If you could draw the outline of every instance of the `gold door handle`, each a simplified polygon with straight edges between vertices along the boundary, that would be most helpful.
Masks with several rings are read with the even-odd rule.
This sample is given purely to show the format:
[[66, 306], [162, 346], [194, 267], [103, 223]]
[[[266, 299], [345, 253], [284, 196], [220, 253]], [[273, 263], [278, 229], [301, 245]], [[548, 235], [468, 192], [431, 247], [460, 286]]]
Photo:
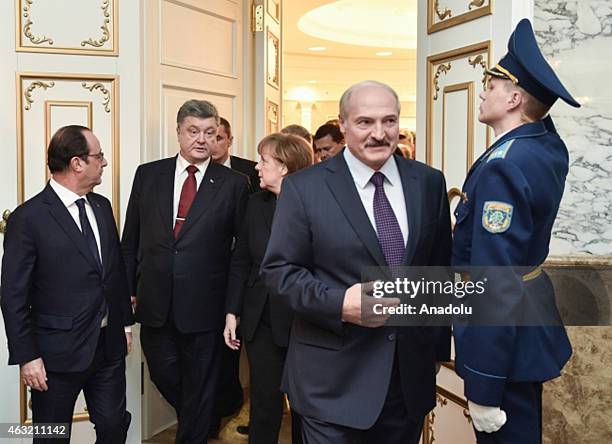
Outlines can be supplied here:
[[2, 220], [0, 220], [0, 233], [4, 234], [5, 233], [8, 219], [11, 214], [11, 211], [7, 209], [2, 214]]

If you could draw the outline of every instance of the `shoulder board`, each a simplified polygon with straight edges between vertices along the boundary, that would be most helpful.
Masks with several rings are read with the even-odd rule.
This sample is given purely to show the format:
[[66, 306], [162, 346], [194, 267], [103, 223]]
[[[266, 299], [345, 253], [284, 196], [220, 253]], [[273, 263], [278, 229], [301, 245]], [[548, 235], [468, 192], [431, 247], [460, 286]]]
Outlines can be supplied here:
[[501, 159], [505, 158], [507, 153], [512, 145], [515, 139], [510, 139], [499, 146], [493, 150], [493, 151], [489, 156], [487, 160], [487, 162], [488, 162], [495, 159]]

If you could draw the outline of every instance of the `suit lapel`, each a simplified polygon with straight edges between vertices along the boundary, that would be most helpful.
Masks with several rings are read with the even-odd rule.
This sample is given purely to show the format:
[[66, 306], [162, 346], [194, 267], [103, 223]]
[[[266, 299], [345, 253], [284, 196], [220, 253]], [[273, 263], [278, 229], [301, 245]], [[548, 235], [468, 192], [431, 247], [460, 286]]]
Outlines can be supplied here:
[[212, 205], [223, 182], [222, 173], [226, 167], [216, 164], [211, 159], [191, 207], [177, 238], [177, 242], [193, 227], [196, 222]]
[[162, 169], [159, 173], [159, 177], [157, 181], [157, 202], [161, 217], [163, 228], [166, 232], [166, 235], [174, 239], [173, 228], [174, 183], [174, 174], [176, 170], [176, 156], [167, 160], [167, 163], [163, 165]]
[[48, 183], [45, 189], [45, 203], [49, 205], [49, 211], [58, 224], [75, 245], [77, 249], [80, 253], [95, 271], [100, 271], [98, 266], [88, 247], [85, 238], [67, 209]]
[[96, 196], [91, 193], [87, 196], [92, 208], [96, 219], [100, 240], [101, 259], [103, 275], [105, 275], [107, 270], [110, 268], [108, 262], [110, 259], [110, 235], [108, 221], [106, 221], [102, 208]]
[[421, 218], [423, 214], [422, 207], [422, 195], [421, 182], [412, 173], [410, 163], [406, 161], [396, 162], [401, 178], [407, 216], [408, 232], [408, 238], [404, 256], [403, 265], [409, 265], [415, 253], [419, 238], [422, 222]]
[[326, 181], [331, 192], [351, 225], [358, 236], [364, 244], [372, 257], [379, 266], [386, 267], [387, 263], [381, 250], [377, 235], [364, 208], [355, 185], [351, 174], [341, 152], [331, 159], [327, 160], [327, 167], [332, 173], [327, 177]]

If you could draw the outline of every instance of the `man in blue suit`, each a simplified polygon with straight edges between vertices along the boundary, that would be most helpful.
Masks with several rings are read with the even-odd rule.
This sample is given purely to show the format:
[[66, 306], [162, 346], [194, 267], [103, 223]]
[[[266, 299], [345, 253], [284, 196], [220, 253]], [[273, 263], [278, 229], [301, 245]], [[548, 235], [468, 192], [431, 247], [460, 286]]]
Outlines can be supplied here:
[[[80, 391], [84, 392], [90, 418], [96, 428], [96, 442], [112, 444], [125, 442], [131, 416], [126, 408], [125, 356], [131, 346], [131, 332], [124, 332], [133, 322], [126, 272], [111, 206], [106, 198], [91, 191], [100, 184], [103, 170], [107, 164], [97, 138], [87, 127], [71, 125], [59, 129], [50, 141], [47, 158], [52, 177], [43, 191], [19, 206], [9, 219], [5, 235], [2, 265], [1, 301], [9, 347], [9, 364], [20, 366], [20, 376], [23, 383], [31, 388], [33, 423], [71, 423], [75, 402]], [[69, 436], [64, 439], [49, 439], [52, 443], [69, 442]], [[35, 438], [34, 443], [49, 441]]]
[[[503, 307], [516, 307], [522, 295], [531, 300], [543, 295], [552, 295], [552, 284], [540, 267], [548, 255], [551, 232], [561, 199], [568, 170], [568, 151], [556, 131], [548, 112], [558, 98], [575, 107], [580, 106], [565, 89], [540, 52], [530, 22], [525, 19], [518, 24], [509, 41], [508, 52], [496, 66], [487, 71], [488, 83], [481, 95], [479, 120], [493, 128], [497, 140], [473, 165], [464, 183], [461, 203], [457, 205], [452, 264], [460, 269], [472, 266], [507, 266], [509, 273], [515, 267], [527, 267], [527, 271], [516, 277], [511, 287], [515, 290], [498, 294]], [[543, 382], [558, 376], [571, 354], [571, 347], [563, 325], [515, 326], [455, 326], [456, 371], [464, 381], [464, 388], [479, 443], [508, 443], [533, 444], [541, 442], [541, 394]]]
[[402, 327], [383, 326], [387, 318], [361, 319], [362, 275], [369, 267], [447, 265], [450, 260], [450, 217], [444, 177], [440, 172], [420, 163], [393, 155], [398, 142], [400, 105], [397, 95], [388, 85], [366, 80], [350, 87], [340, 99], [340, 124], [347, 146], [333, 158], [285, 178], [277, 206], [267, 251], [261, 267], [265, 283], [281, 302], [288, 303], [295, 313], [281, 389], [287, 393], [291, 405], [302, 417], [303, 436], [306, 443], [378, 443], [417, 444], [425, 415], [434, 407], [436, 361], [448, 361], [450, 352], [450, 328]]

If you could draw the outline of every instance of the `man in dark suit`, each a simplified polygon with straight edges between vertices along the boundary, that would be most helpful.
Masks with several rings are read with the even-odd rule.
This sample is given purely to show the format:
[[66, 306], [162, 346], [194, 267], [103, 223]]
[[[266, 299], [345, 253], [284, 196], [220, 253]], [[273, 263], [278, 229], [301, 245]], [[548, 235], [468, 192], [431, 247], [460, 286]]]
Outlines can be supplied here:
[[[2, 264], [1, 303], [9, 345], [9, 364], [19, 364], [21, 381], [31, 388], [33, 423], [71, 423], [75, 403], [80, 390], [84, 391], [90, 417], [95, 426], [97, 442], [113, 444], [125, 441], [131, 417], [126, 408], [125, 356], [131, 347], [131, 332], [124, 333], [124, 327], [134, 323], [118, 235], [109, 200], [91, 190], [101, 183], [103, 168], [107, 165], [98, 140], [88, 128], [72, 125], [58, 130], [51, 139], [48, 150], [48, 164], [52, 177], [43, 191], [18, 207], [9, 219], [4, 239], [4, 254]], [[68, 438], [51, 442], [70, 442]], [[34, 442], [46, 441], [35, 438]]]
[[[450, 218], [444, 178], [440, 172], [422, 164], [392, 155], [398, 142], [400, 105], [397, 95], [388, 85], [367, 81], [351, 86], [340, 100], [340, 123], [348, 147], [331, 159], [285, 178], [277, 206], [268, 248], [262, 266], [264, 278], [271, 291], [279, 295], [291, 306], [295, 315], [281, 390], [287, 392], [293, 408], [302, 416], [303, 436], [306, 443], [418, 443], [425, 415], [434, 407], [436, 362], [448, 360], [450, 352], [450, 329], [383, 327], [386, 317], [374, 318], [364, 323], [361, 316], [361, 278], [367, 267], [445, 265], [449, 263], [451, 246]], [[395, 305], [399, 301], [381, 299], [381, 303]]]
[[240, 226], [248, 194], [248, 181], [244, 176], [210, 160], [210, 149], [216, 142], [219, 117], [216, 108], [208, 101], [190, 100], [182, 105], [177, 114], [177, 133], [180, 150], [178, 156], [141, 165], [136, 172], [128, 207], [122, 243], [131, 291], [136, 301], [136, 319], [142, 324], [141, 341], [153, 382], [165, 398], [176, 409], [178, 420], [177, 443], [205, 443], [210, 426], [218, 375], [218, 357], [221, 331], [224, 324], [225, 292], [232, 244]]
[[236, 156], [230, 155], [230, 150], [234, 139], [231, 126], [227, 119], [220, 117], [220, 121], [217, 136], [217, 145], [211, 148], [211, 156], [214, 161], [243, 174], [249, 178], [252, 192], [256, 192], [260, 190], [258, 173], [255, 169], [256, 162]]
[[[220, 370], [211, 431], [212, 436], [217, 435], [220, 427], [222, 418], [235, 414], [241, 409], [244, 399], [242, 386], [239, 377], [240, 352], [221, 345], [220, 352]], [[251, 187], [251, 191], [259, 191], [259, 178], [255, 167], [256, 163], [250, 160], [234, 156], [229, 154], [233, 140], [232, 127], [227, 119], [220, 117], [220, 122], [217, 134], [217, 144], [211, 148], [211, 156], [214, 161], [243, 174], [248, 177]], [[237, 430], [242, 434], [248, 434], [248, 426], [240, 425]]]

